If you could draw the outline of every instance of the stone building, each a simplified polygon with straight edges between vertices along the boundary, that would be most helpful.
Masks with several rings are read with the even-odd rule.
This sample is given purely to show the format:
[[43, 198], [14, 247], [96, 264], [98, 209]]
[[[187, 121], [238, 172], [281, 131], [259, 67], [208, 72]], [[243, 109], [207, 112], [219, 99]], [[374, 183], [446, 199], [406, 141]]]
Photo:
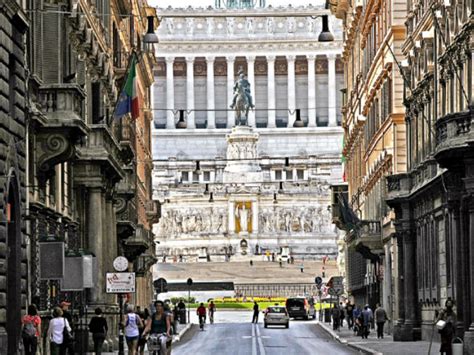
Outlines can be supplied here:
[[[396, 62], [402, 59], [401, 49], [405, 36], [406, 7], [404, 2], [397, 1], [367, 2], [358, 1], [351, 3], [344, 0], [337, 0], [330, 7], [335, 16], [344, 20], [345, 42], [342, 56], [345, 72], [345, 98], [342, 109], [343, 114], [345, 171], [348, 189], [347, 198], [349, 204], [359, 219], [354, 226], [343, 218], [336, 204], [333, 209], [335, 224], [345, 232], [345, 258], [347, 291], [357, 304], [362, 305], [368, 303], [373, 307], [378, 303], [382, 303], [392, 319], [398, 319], [397, 299], [393, 297], [400, 286], [398, 282], [398, 246], [393, 224], [394, 214], [385, 202], [387, 191], [386, 176], [406, 172], [406, 155], [403, 95], [403, 79]], [[389, 323], [387, 329], [391, 330], [393, 324]]]
[[16, 354], [21, 338], [21, 315], [27, 304], [27, 264], [26, 255], [28, 238], [25, 231], [26, 191], [26, 149], [27, 145], [26, 134], [25, 100], [26, 86], [25, 55], [25, 34], [29, 27], [29, 23], [21, 1], [5, 0], [0, 5], [0, 159], [0, 338], [0, 349], [4, 352], [10, 354]]
[[[156, 227], [157, 253], [162, 260], [193, 261], [220, 261], [251, 257], [269, 252], [285, 257], [290, 254], [296, 257], [315, 258], [336, 254], [336, 232], [330, 224], [330, 196], [329, 185], [341, 180], [340, 157], [342, 130], [339, 126], [340, 89], [343, 79], [340, 57], [342, 35], [339, 22], [330, 17], [328, 22], [335, 37], [334, 41], [323, 42], [321, 15], [330, 15], [323, 7], [264, 7], [264, 2], [223, 1], [215, 3], [221, 8], [158, 9], [162, 22], [158, 32], [160, 39], [153, 94], [154, 128], [153, 132], [154, 198], [162, 204], [162, 219]], [[228, 107], [232, 104], [234, 83], [240, 70], [247, 75], [256, 109], [249, 112], [249, 131], [235, 130], [235, 112]]]
[[[152, 297], [150, 267], [155, 260], [145, 252], [154, 244], [150, 234], [149, 218], [156, 219], [157, 214], [151, 202], [151, 189], [150, 132], [149, 89], [153, 80], [154, 53], [142, 50], [142, 36], [146, 32], [148, 9], [141, 1], [101, 0], [93, 7], [87, 2], [73, 1], [70, 5], [46, 1], [34, 2], [30, 10], [31, 28], [28, 37], [28, 66], [29, 70], [28, 93], [28, 211], [30, 243], [29, 283], [32, 302], [45, 311], [65, 300], [71, 302], [73, 311], [81, 318], [87, 306], [90, 313], [99, 305], [109, 317], [109, 344], [115, 343], [118, 329], [118, 300], [117, 295], [105, 293], [106, 272], [114, 272], [113, 259], [119, 255], [125, 255], [130, 263], [129, 270], [137, 273], [136, 294], [127, 298], [129, 302], [147, 305]], [[92, 287], [81, 286], [80, 278], [67, 273], [63, 278], [44, 276], [45, 255], [41, 253], [42, 246], [63, 242], [66, 258], [93, 255], [95, 263]], [[132, 51], [138, 52], [137, 89], [141, 110], [135, 121], [127, 116], [114, 120], [113, 112], [125, 79]], [[76, 334], [89, 333], [79, 325]], [[57, 255], [56, 261], [64, 257], [62, 253]]]
[[398, 292], [399, 310], [397, 325], [403, 339], [430, 338], [433, 319], [436, 311], [450, 298], [454, 300], [456, 307], [458, 336], [464, 336], [466, 354], [474, 353], [474, 227], [472, 191], [473, 172], [472, 124], [474, 109], [473, 53], [474, 49], [472, 1], [450, 1], [431, 4], [407, 2], [406, 23], [407, 38], [401, 48], [404, 58], [402, 65], [406, 77], [404, 95], [406, 110], [407, 152], [408, 172], [388, 177], [388, 204], [394, 208], [397, 241], [400, 251], [398, 257], [400, 276]]

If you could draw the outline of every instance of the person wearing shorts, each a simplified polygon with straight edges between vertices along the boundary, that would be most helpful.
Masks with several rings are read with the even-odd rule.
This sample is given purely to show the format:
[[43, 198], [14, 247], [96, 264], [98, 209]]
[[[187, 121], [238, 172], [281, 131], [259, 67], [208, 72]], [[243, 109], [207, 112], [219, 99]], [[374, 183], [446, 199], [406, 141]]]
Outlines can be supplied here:
[[129, 304], [126, 310], [127, 314], [125, 316], [125, 335], [127, 343], [128, 349], [128, 355], [136, 355], [139, 336], [139, 328], [144, 326], [140, 318], [134, 311], [134, 306]]

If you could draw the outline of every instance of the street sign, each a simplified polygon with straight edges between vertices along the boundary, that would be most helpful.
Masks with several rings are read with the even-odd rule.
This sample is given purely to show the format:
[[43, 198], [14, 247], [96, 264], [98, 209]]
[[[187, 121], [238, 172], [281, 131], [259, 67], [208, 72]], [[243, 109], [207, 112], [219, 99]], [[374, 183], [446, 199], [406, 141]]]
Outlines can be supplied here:
[[190, 278], [188, 278], [187, 283], [188, 286], [192, 286], [193, 282], [194, 281]]
[[338, 295], [340, 295], [344, 292], [343, 281], [343, 277], [339, 276], [336, 276], [332, 277], [332, 288], [336, 291]]
[[159, 293], [164, 293], [168, 292], [167, 285], [168, 285], [166, 280], [163, 278], [159, 278], [153, 282], [154, 287], [158, 294]]
[[321, 286], [322, 282], [323, 281], [321, 277], [319, 277], [319, 276], [315, 278], [315, 284], [319, 287]]
[[115, 273], [106, 273], [106, 293], [135, 293], [135, 273], [125, 272], [119, 272]]

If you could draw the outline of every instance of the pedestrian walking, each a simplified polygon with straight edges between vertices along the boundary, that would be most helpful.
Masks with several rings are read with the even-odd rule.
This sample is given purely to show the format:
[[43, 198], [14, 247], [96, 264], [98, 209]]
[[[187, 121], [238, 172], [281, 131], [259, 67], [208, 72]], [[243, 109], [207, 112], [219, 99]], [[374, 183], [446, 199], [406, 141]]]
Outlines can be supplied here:
[[253, 266], [253, 260], [250, 260], [250, 266]]
[[[143, 335], [146, 323], [150, 316], [150, 312], [149, 312], [148, 308], [145, 308], [143, 312], [138, 314], [142, 321], [144, 326], [140, 328], [139, 329], [139, 338], [137, 348], [138, 346], [138, 351], [137, 351], [140, 355], [144, 355], [145, 347], [147, 342], [147, 338]], [[176, 309], [178, 307], [175, 307], [175, 311]], [[177, 316], [176, 319], [178, 318]]]
[[[71, 336], [75, 329], [72, 315], [70, 311], [69, 310], [70, 303], [66, 301], [62, 301], [60, 304], [60, 307], [63, 312], [63, 317], [68, 321], [71, 328]], [[66, 348], [66, 354], [70, 355], [74, 355], [74, 341], [72, 340], [64, 344]]]
[[346, 317], [349, 329], [352, 329], [354, 324], [353, 315], [354, 306], [350, 303], [352, 302], [348, 302], [346, 306]]
[[377, 328], [377, 339], [383, 339], [384, 335], [384, 331], [383, 333], [385, 323], [388, 319], [387, 314], [383, 307], [379, 304], [378, 303], [375, 312], [375, 320]]
[[22, 337], [25, 355], [35, 355], [37, 350], [38, 344], [41, 337], [41, 319], [38, 315], [36, 307], [33, 303], [28, 308], [27, 315], [24, 316], [22, 320]]
[[370, 334], [370, 326], [373, 320], [372, 310], [371, 312], [369, 305], [367, 304], [362, 312], [362, 338], [368, 339], [368, 335]]
[[341, 313], [339, 308], [336, 304], [332, 310], [331, 312], [333, 320], [333, 330], [339, 330], [340, 315]]
[[362, 330], [362, 323], [361, 312], [362, 312], [359, 306], [355, 304], [352, 316], [353, 320], [354, 326], [353, 330], [355, 335], [362, 335], [361, 328]]
[[108, 329], [107, 321], [103, 316], [102, 308], [98, 307], [95, 310], [95, 316], [91, 320], [89, 324], [89, 330], [92, 334], [94, 345], [94, 351], [96, 355], [101, 355], [102, 351], [103, 344], [107, 335]]
[[208, 312], [210, 324], [213, 324], [214, 322], [214, 314], [216, 310], [216, 307], [213, 301], [211, 300], [208, 306]]
[[67, 348], [65, 344], [67, 340], [64, 337], [65, 330], [70, 333], [72, 330], [69, 323], [67, 319], [63, 317], [63, 312], [61, 308], [55, 307], [53, 311], [53, 319], [50, 321], [47, 333], [47, 336], [50, 342], [51, 355], [65, 355]]
[[457, 315], [453, 309], [454, 304], [451, 298], [448, 298], [445, 304], [445, 308], [440, 312], [436, 322], [441, 338], [440, 354], [453, 355], [452, 342], [455, 335], [455, 327], [457, 319]]
[[257, 302], [255, 301], [254, 300], [253, 313], [252, 323], [258, 323], [259, 310], [259, 306]]
[[345, 317], [345, 308], [342, 302], [340, 304], [340, 322], [339, 324], [341, 328], [343, 328], [343, 324]]
[[177, 306], [178, 308], [179, 315], [180, 319], [180, 323], [182, 324], [186, 323], [186, 306], [183, 300], [184, 299], [180, 299]]
[[139, 336], [139, 327], [143, 327], [143, 324], [140, 318], [134, 311], [134, 305], [128, 304], [127, 306], [124, 325], [125, 329], [125, 335], [128, 348], [128, 355], [136, 355]]

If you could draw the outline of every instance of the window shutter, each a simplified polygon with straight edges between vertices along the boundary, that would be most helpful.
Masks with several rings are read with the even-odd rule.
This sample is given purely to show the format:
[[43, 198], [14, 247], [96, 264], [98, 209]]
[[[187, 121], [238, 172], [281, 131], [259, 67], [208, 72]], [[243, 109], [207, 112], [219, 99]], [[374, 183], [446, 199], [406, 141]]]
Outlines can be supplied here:
[[45, 5], [43, 14], [42, 43], [43, 48], [41, 53], [43, 66], [42, 70], [43, 74], [43, 80], [45, 84], [52, 83], [58, 83], [62, 82], [62, 69], [60, 66], [63, 48], [60, 39], [60, 33], [66, 30], [64, 25], [63, 14], [57, 13], [62, 9], [58, 6]]

